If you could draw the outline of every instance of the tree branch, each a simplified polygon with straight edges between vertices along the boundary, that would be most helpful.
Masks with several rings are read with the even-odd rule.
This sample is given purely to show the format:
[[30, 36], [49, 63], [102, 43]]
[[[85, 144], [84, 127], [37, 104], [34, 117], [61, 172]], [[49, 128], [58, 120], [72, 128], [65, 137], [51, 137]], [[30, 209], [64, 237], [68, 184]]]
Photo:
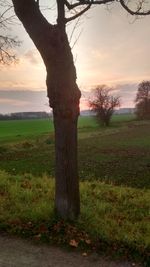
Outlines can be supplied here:
[[113, 2], [117, 1], [115, 0], [94, 0], [96, 1], [92, 0], [83, 0], [76, 2], [78, 3], [70, 4], [69, 1], [65, 0], [64, 2], [65, 2], [66, 7], [70, 10], [80, 6], [87, 5], [98, 5], [105, 4]]
[[65, 18], [65, 23], [66, 23], [75, 19], [82, 15], [90, 9], [91, 5], [90, 3], [86, 8], [82, 10], [73, 16], [68, 18]]
[[146, 11], [141, 11], [143, 3], [145, 2], [143, 1], [141, 1], [139, 7], [139, 9], [138, 7], [136, 11], [131, 10], [127, 5], [126, 5], [124, 0], [120, 0], [120, 3], [125, 10], [130, 14], [133, 15], [137, 15], [141, 16], [150, 15], [150, 10]]
[[14, 47], [16, 47], [20, 45], [20, 43], [14, 36], [14, 38], [7, 36], [0, 35], [0, 65], [1, 63], [4, 64], [9, 64], [13, 62], [16, 62], [17, 60], [15, 55], [14, 55], [12, 51]]
[[[41, 12], [37, 1], [33, 0], [12, 0], [14, 6], [15, 12], [17, 16], [22, 23], [27, 32], [37, 48], [42, 56], [42, 57], [44, 61], [46, 57], [45, 40], [49, 35], [50, 41], [53, 37], [53, 33], [52, 35], [53, 29], [53, 25], [48, 22]], [[49, 46], [50, 50], [51, 46]]]
[[57, 12], [58, 10], [57, 22], [59, 26], [64, 27], [65, 25], [65, 11], [64, 0], [56, 0], [57, 2]]
[[39, 0], [36, 1], [38, 6], [39, 8]]
[[133, 15], [137, 15], [141, 16], [150, 15], [150, 10], [144, 11], [142, 11], [142, 8], [145, 1], [143, 0], [139, 0], [139, 5], [136, 10], [132, 10], [128, 5], [128, 3], [124, 3], [127, 1], [123, 0], [79, 0], [72, 4], [67, 0], [64, 0], [65, 4], [69, 11], [80, 6], [87, 5], [98, 5], [107, 4], [115, 2], [120, 2], [121, 6], [130, 14]]

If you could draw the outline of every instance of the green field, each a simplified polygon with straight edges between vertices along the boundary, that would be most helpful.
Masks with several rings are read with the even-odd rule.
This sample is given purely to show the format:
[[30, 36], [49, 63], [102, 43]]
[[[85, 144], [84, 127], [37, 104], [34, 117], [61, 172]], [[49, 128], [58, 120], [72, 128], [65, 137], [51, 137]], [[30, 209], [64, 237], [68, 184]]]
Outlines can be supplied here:
[[[94, 118], [90, 117], [81, 117], [79, 120], [78, 130], [79, 142], [79, 175], [82, 180], [97, 180], [118, 185], [125, 185], [140, 188], [150, 188], [150, 123], [135, 121], [133, 116], [113, 116], [111, 127], [108, 128], [99, 127]], [[52, 121], [46, 120], [37, 120], [33, 121], [14, 121], [0, 122], [1, 129], [0, 146], [0, 169], [4, 170], [13, 174], [18, 174], [31, 173], [34, 175], [41, 175], [46, 172], [49, 176], [54, 176], [54, 134]]]
[[[36, 119], [32, 120], [20, 120], [4, 121], [0, 121], [0, 144], [7, 142], [15, 141], [18, 142], [26, 138], [31, 139], [38, 136], [43, 134], [47, 134], [54, 131], [53, 123], [52, 119]], [[78, 128], [85, 128], [83, 127], [90, 128], [97, 128], [98, 126], [95, 120], [91, 117], [80, 117], [79, 119]], [[113, 125], [118, 122], [127, 121], [131, 120], [135, 117], [131, 115], [123, 115], [121, 116], [117, 115], [112, 118]]]
[[[149, 266], [148, 258], [150, 247], [150, 210], [149, 206], [150, 200], [150, 121], [136, 121], [134, 116], [125, 115], [113, 116], [111, 125], [107, 128], [99, 126], [93, 117], [80, 117], [78, 127], [78, 147], [79, 169], [81, 196], [81, 215], [78, 221], [73, 225], [67, 222], [59, 222], [53, 213], [54, 201], [54, 183], [53, 179], [55, 172], [55, 166], [54, 135], [53, 122], [48, 120], [6, 121], [0, 121], [0, 205], [1, 209], [0, 214], [0, 228], [6, 231], [29, 236], [60, 244], [69, 244], [70, 238], [76, 240], [81, 248], [89, 249], [86, 240], [92, 239], [92, 245], [101, 251], [122, 255], [140, 259]], [[46, 229], [42, 233], [40, 229]]]
[[48, 133], [53, 131], [53, 123], [51, 120], [45, 119], [41, 119], [37, 120], [20, 120], [4, 121], [0, 121], [0, 143], [15, 141], [17, 141], [22, 140], [26, 138], [33, 138], [36, 136], [38, 136], [44, 133]]

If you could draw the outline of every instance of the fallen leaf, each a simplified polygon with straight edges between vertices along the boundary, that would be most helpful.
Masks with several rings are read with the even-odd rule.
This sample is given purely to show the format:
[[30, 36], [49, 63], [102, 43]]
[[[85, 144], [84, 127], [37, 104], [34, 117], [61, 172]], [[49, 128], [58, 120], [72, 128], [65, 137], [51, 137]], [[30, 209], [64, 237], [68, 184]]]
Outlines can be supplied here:
[[85, 240], [86, 244], [90, 245], [91, 244], [91, 240], [89, 239], [87, 239]]
[[82, 256], [86, 257], [87, 255], [87, 253], [85, 252], [81, 254], [83, 255]]
[[71, 239], [69, 243], [70, 245], [70, 246], [74, 247], [78, 247], [78, 242], [76, 240], [72, 239], [72, 241]]
[[40, 240], [41, 236], [41, 234], [36, 235], [34, 236], [35, 240]]

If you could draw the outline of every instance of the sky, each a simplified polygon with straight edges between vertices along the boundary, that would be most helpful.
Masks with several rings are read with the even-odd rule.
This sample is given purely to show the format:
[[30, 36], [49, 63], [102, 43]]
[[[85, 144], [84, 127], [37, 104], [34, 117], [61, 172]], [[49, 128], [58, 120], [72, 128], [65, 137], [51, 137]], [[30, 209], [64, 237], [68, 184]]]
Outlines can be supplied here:
[[[71, 40], [71, 45], [77, 72], [77, 82], [82, 92], [82, 97], [80, 106], [82, 110], [88, 108], [87, 103], [92, 91], [96, 85], [104, 84], [113, 87], [113, 94], [121, 97], [121, 101], [122, 107], [133, 107], [138, 85], [141, 81], [150, 79], [150, 55], [149, 51], [150, 43], [150, 16], [140, 19], [135, 20], [132, 16], [128, 15], [117, 3], [108, 9], [105, 5], [93, 8], [81, 19]], [[15, 51], [19, 59], [18, 64], [7, 66], [0, 66], [0, 113], [6, 113], [24, 111], [49, 111], [45, 82], [46, 76], [45, 68], [38, 52], [20, 23], [16, 25], [13, 25], [10, 34], [19, 38], [22, 42], [20, 47]], [[52, 3], [56, 1], [41, 0], [43, 12], [52, 24], [55, 20], [55, 7]], [[66, 28], [70, 39], [73, 24]], [[44, 9], [50, 1], [52, 9]]]

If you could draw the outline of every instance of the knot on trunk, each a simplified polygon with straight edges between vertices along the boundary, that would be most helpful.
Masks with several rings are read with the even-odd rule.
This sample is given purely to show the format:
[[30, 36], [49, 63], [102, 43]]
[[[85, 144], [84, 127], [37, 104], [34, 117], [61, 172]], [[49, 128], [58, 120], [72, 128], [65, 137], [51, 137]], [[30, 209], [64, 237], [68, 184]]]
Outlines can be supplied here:
[[53, 107], [53, 112], [55, 116], [57, 116], [65, 118], [76, 118], [79, 116], [80, 112], [79, 106], [79, 102], [81, 95], [81, 93], [77, 85], [75, 84], [74, 86], [62, 87], [50, 87], [48, 88], [48, 92], [49, 104], [52, 109]]

